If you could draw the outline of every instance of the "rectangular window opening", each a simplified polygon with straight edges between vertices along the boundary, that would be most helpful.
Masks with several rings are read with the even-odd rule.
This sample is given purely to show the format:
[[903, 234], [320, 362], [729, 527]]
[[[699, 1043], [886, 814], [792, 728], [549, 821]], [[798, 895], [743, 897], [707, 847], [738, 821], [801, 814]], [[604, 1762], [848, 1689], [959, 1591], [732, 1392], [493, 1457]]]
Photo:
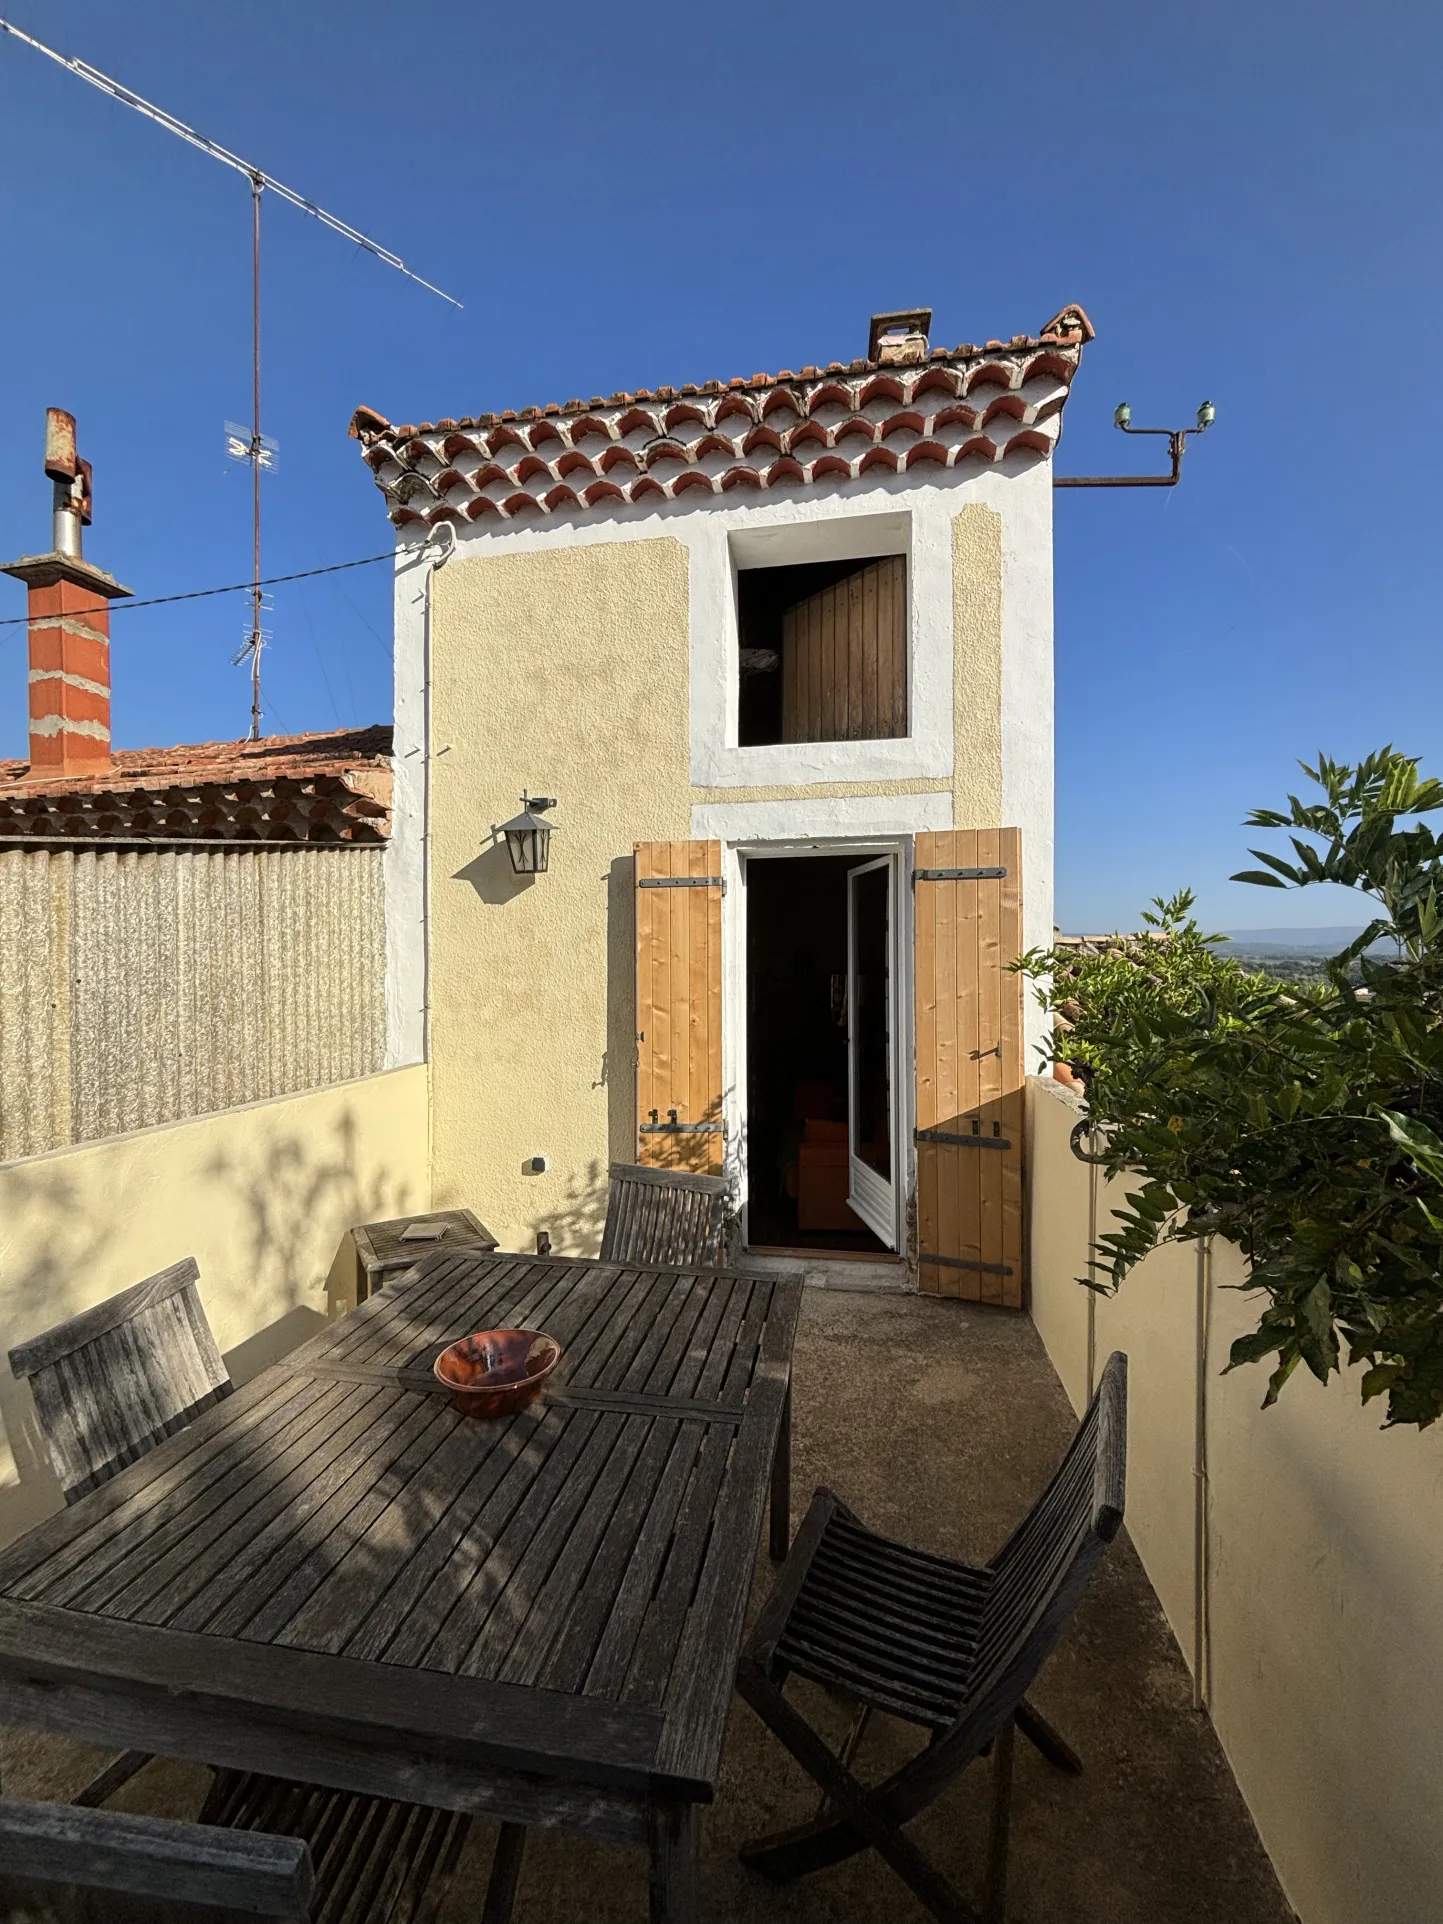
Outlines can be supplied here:
[[738, 743], [744, 745], [906, 738], [909, 731], [907, 678], [908, 632], [906, 557], [895, 554], [774, 567], [742, 567], [737, 574], [739, 677]]

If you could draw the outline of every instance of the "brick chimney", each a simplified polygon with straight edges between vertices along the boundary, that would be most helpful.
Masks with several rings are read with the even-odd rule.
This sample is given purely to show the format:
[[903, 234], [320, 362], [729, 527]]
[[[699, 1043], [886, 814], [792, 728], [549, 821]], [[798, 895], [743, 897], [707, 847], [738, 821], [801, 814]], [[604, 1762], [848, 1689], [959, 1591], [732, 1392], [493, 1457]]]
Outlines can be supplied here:
[[82, 559], [82, 528], [91, 522], [91, 469], [77, 454], [74, 417], [60, 409], [49, 409], [47, 415], [45, 471], [53, 483], [52, 551], [6, 564], [0, 571], [25, 582], [29, 592], [29, 758], [31, 775], [80, 775], [103, 771], [110, 763], [110, 718], [109, 601], [132, 593], [112, 576]]

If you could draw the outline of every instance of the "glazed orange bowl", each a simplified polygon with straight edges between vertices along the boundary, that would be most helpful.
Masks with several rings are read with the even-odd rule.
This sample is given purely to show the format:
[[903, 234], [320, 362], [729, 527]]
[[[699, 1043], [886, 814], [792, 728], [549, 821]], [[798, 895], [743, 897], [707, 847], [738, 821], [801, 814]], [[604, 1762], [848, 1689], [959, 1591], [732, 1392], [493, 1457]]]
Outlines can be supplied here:
[[452, 1403], [462, 1414], [479, 1418], [513, 1413], [532, 1402], [561, 1359], [561, 1346], [553, 1337], [530, 1329], [501, 1329], [473, 1333], [448, 1346], [436, 1359], [433, 1368], [436, 1380], [450, 1392]]

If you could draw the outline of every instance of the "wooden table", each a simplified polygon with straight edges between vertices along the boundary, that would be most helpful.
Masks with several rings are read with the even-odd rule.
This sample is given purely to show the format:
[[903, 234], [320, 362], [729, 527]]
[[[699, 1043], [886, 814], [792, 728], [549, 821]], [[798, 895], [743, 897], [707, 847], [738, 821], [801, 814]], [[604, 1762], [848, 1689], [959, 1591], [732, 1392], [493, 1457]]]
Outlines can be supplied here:
[[[469, 1249], [496, 1250], [498, 1240], [469, 1208], [422, 1213], [355, 1226], [350, 1230], [357, 1257], [357, 1303], [362, 1302], [384, 1284], [387, 1278], [409, 1269], [425, 1254], [443, 1244], [448, 1250]], [[439, 1233], [432, 1238], [420, 1239], [407, 1234], [422, 1227]]]
[[[788, 1382], [800, 1286], [776, 1279], [550, 1258], [439, 1251], [117, 1477], [0, 1553], [0, 1720], [122, 1746], [575, 1831], [651, 1849], [651, 1918], [679, 1924], [695, 1915], [697, 1806], [714, 1794], [760, 1525], [772, 1492], [774, 1551], [785, 1539]], [[566, 1346], [554, 1389], [528, 1412], [486, 1422], [457, 1416], [429, 1373], [438, 1348], [469, 1330], [505, 1324], [546, 1328]]]

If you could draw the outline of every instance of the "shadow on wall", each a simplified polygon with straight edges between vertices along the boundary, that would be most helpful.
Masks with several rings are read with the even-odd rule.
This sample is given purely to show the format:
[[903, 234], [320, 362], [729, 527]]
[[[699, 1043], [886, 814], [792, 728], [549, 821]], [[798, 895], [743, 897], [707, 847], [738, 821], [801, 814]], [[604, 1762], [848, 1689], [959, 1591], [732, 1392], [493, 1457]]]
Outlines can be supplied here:
[[[236, 1111], [227, 1133], [213, 1116], [137, 1139], [87, 1144], [73, 1152], [0, 1171], [3, 1199], [0, 1250], [0, 1353], [190, 1254], [199, 1261], [201, 1296], [234, 1381], [244, 1382], [316, 1332], [333, 1312], [351, 1306], [349, 1230], [350, 1225], [402, 1215], [412, 1204], [410, 1185], [384, 1171], [362, 1172], [356, 1116], [348, 1107], [312, 1138], [288, 1127], [255, 1129], [255, 1111]], [[0, 1368], [0, 1419], [13, 1464], [8, 1477], [0, 1453], [0, 1543], [8, 1541], [61, 1504], [29, 1389]], [[200, 1133], [223, 1139], [213, 1154], [195, 1153]]]
[[583, 1175], [568, 1180], [566, 1196], [562, 1203], [547, 1208], [543, 1219], [538, 1219], [538, 1227], [550, 1235], [553, 1252], [560, 1254], [584, 1251], [594, 1255], [599, 1249], [605, 1220], [609, 1173], [599, 1160], [589, 1162]]
[[358, 1123], [349, 1109], [334, 1119], [328, 1144], [285, 1133], [232, 1154], [221, 1151], [206, 1166], [205, 1176], [227, 1199], [217, 1204], [245, 1235], [226, 1283], [233, 1289], [250, 1287], [251, 1300], [275, 1305], [282, 1314], [324, 1284], [342, 1232], [357, 1224], [401, 1216], [411, 1204], [409, 1186], [380, 1171], [363, 1181], [358, 1160]]
[[636, 1136], [636, 1085], [637, 1065], [635, 877], [635, 856], [629, 855], [612, 860], [607, 877], [607, 1024], [606, 1053], [599, 1073], [607, 1088], [608, 1146], [611, 1161], [628, 1162], [634, 1160]]
[[486, 847], [451, 878], [468, 882], [483, 902], [504, 905], [535, 884], [536, 878], [534, 874], [517, 874], [503, 840], [499, 840]]

